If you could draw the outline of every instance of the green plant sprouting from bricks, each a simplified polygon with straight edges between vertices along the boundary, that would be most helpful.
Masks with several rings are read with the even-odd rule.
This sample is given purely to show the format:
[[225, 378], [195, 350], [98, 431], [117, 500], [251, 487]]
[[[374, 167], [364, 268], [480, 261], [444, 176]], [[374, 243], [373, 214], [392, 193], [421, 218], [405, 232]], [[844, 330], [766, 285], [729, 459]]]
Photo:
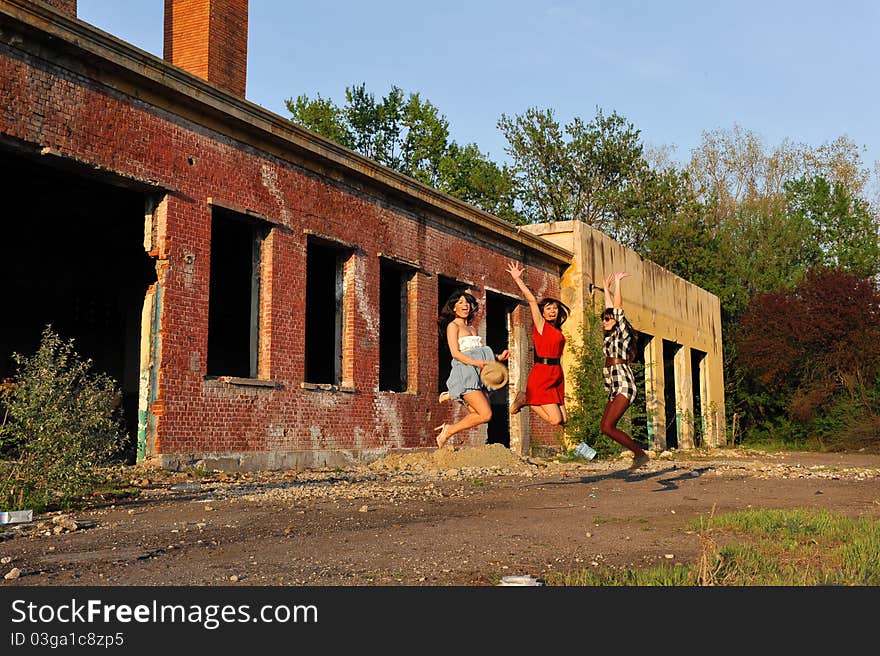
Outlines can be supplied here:
[[16, 365], [16, 375], [11, 383], [7, 382], [3, 400], [5, 418], [0, 428], [0, 502], [5, 510], [28, 508], [39, 510], [68, 501], [83, 493], [94, 480], [96, 467], [106, 464], [121, 448], [125, 438], [120, 391], [115, 381], [105, 374], [92, 370], [92, 360], [81, 358], [75, 350], [73, 340], [66, 341], [46, 325], [37, 352], [30, 357], [16, 353], [13, 357]]

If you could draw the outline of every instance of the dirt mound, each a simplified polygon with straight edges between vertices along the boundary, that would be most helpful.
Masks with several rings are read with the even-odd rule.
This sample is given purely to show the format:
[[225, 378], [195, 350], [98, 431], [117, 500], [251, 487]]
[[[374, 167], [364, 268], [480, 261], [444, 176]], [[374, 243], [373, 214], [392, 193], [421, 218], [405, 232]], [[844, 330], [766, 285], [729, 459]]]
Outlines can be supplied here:
[[413, 471], [463, 469], [495, 469], [522, 472], [531, 471], [536, 467], [500, 444], [489, 444], [476, 447], [448, 447], [431, 451], [400, 454], [391, 454], [371, 463], [369, 467], [375, 470]]

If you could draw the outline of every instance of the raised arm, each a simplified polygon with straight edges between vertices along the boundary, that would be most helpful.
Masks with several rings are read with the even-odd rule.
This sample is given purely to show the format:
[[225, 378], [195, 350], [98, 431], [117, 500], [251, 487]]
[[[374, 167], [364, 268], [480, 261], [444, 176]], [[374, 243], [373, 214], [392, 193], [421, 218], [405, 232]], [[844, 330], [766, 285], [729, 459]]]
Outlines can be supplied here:
[[458, 344], [459, 331], [458, 327], [454, 322], [450, 322], [446, 329], [447, 341], [451, 356], [455, 359], [466, 364], [474, 366], [482, 369], [486, 361], [474, 359], [466, 356], [460, 351]]
[[522, 280], [524, 269], [519, 263], [514, 261], [508, 264], [507, 270], [519, 288], [529, 305], [534, 323], [539, 334], [543, 334], [544, 320], [535, 296], [529, 289]]
[[[622, 297], [620, 281], [631, 274], [627, 272], [616, 272], [604, 278], [604, 284], [605, 302], [606, 308], [622, 308]], [[610, 288], [612, 285], [614, 286], [613, 299], [612, 298]]]
[[611, 287], [614, 282], [614, 275], [610, 274], [603, 279], [604, 288], [605, 306], [606, 309], [614, 307], [611, 294]]

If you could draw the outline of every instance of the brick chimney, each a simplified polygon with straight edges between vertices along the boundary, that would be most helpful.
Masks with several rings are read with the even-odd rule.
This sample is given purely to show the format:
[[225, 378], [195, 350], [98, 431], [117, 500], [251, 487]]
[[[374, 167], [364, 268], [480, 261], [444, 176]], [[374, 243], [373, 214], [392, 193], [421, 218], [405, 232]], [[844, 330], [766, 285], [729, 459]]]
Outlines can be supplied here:
[[237, 96], [245, 98], [246, 78], [248, 27], [248, 0], [165, 0], [164, 23], [164, 59], [204, 79]]
[[77, 0], [42, 0], [47, 4], [54, 8], [59, 12], [73, 18], [77, 18]]

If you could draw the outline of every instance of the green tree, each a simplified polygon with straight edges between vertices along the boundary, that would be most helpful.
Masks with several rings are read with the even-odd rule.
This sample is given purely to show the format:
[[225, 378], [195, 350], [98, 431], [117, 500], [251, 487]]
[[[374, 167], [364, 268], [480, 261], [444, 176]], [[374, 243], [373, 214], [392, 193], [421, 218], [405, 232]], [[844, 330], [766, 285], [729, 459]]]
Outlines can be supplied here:
[[506, 165], [500, 167], [481, 153], [475, 144], [461, 146], [452, 141], [440, 163], [438, 189], [474, 205], [500, 218], [519, 224], [524, 222], [516, 208], [517, 206], [512, 174]]
[[867, 201], [853, 196], [842, 183], [831, 183], [821, 176], [800, 179], [786, 183], [788, 213], [794, 222], [805, 224], [811, 227], [810, 242], [804, 249], [812, 251], [816, 264], [831, 267], [839, 267], [860, 276], [869, 277], [880, 273], [880, 244], [878, 238], [880, 227], [877, 216], [873, 214]]
[[384, 165], [514, 223], [524, 222], [518, 213], [510, 170], [493, 162], [474, 144], [462, 146], [450, 140], [448, 121], [433, 104], [416, 93], [405, 94], [397, 85], [380, 101], [361, 84], [346, 88], [346, 103], [341, 107], [319, 96], [312, 100], [304, 95], [284, 101], [293, 121]]
[[286, 107], [291, 112], [293, 121], [349, 149], [355, 149], [355, 144], [347, 126], [341, 110], [332, 100], [322, 98], [320, 94], [314, 99], [310, 99], [305, 95], [301, 95], [294, 99], [285, 100]]
[[577, 117], [565, 126], [560, 125], [551, 109], [530, 108], [524, 114], [511, 117], [503, 115], [497, 124], [507, 140], [516, 194], [525, 219], [529, 222], [580, 220], [594, 227], [621, 243], [642, 253], [653, 236], [659, 238], [658, 227], [677, 214], [683, 205], [691, 202], [689, 189], [681, 175], [673, 166], [656, 170], [649, 164], [637, 129], [616, 112], [606, 116], [600, 108], [589, 123]]

